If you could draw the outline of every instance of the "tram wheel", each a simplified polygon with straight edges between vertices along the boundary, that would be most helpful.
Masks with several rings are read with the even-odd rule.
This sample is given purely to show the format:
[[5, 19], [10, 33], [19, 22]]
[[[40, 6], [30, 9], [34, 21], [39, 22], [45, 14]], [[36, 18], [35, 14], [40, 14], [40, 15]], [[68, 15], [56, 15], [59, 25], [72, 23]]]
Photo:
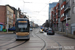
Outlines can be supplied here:
[[27, 41], [31, 40], [29, 39], [31, 38], [27, 39]]
[[18, 41], [18, 39], [15, 40]]

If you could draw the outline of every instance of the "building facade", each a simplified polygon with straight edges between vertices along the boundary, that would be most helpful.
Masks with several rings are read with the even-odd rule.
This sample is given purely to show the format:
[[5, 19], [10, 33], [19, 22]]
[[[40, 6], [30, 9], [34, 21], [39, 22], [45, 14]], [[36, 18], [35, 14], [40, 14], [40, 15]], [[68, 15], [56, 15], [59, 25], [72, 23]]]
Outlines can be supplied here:
[[62, 32], [72, 33], [71, 32], [71, 0], [59, 0], [61, 10], [60, 8], [60, 12], [61, 16], [60, 15], [61, 19], [60, 17], [61, 25], [62, 30], [61, 28]]
[[20, 8], [18, 10], [15, 8], [9, 5], [0, 5], [0, 22], [3, 23], [3, 24], [5, 28], [5, 29], [10, 28], [14, 26], [15, 26], [16, 19], [19, 18], [20, 18], [21, 14], [19, 13], [21, 13]]
[[54, 26], [55, 30], [57, 30], [62, 32], [66, 32], [64, 33], [68, 34], [66, 33], [73, 34], [75, 35], [75, 19], [74, 21], [75, 15], [75, 0], [59, 0], [59, 1], [55, 7], [54, 7], [52, 12], [51, 13], [51, 21], [52, 29]]
[[0, 5], [0, 22], [3, 23], [4, 26], [6, 26], [6, 22], [7, 20], [6, 19], [6, 14], [7, 16], [6, 11], [7, 13], [6, 8], [6, 6]]
[[70, 30], [71, 34], [75, 35], [75, 18], [74, 20], [75, 16], [75, 0], [70, 0], [70, 21], [67, 22], [70, 24], [70, 29], [71, 31]]
[[51, 8], [50, 13], [50, 20], [49, 18], [50, 22], [49, 26], [50, 25], [51, 28], [51, 20], [52, 18], [51, 13], [53, 10], [53, 8]]
[[35, 27], [35, 25], [33, 21], [30, 21], [30, 27]]
[[[49, 22], [50, 22], [51, 14], [52, 9], [50, 9], [56, 6], [57, 2], [52, 2], [54, 3], [49, 3], [49, 20], [48, 18]], [[51, 25], [50, 23], [48, 24]]]
[[[4, 26], [7, 30], [7, 25], [8, 27], [8, 28], [13, 27], [13, 11], [9, 6], [5, 6], [1, 5], [0, 8], [0, 22], [3, 23]], [[7, 24], [8, 22], [8, 26]]]
[[[7, 26], [9, 28], [13, 27], [13, 13], [15, 12], [9, 6], [6, 6], [6, 16], [7, 18], [6, 19], [7, 19], [7, 22], [6, 22], [7, 24], [6, 24], [6, 29], [7, 29]], [[7, 22], [8, 22], [8, 23]]]

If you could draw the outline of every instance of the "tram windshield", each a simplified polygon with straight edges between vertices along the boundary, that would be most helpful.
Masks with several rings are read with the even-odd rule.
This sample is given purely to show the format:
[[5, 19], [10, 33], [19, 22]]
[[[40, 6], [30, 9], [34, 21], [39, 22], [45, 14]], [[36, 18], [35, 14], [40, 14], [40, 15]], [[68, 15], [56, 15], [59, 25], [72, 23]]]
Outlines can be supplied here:
[[27, 23], [19, 23], [18, 26], [20, 28], [27, 28]]
[[19, 22], [19, 20], [17, 23], [17, 27], [16, 31], [19, 32], [29, 32], [29, 26], [27, 21], [23, 21]]

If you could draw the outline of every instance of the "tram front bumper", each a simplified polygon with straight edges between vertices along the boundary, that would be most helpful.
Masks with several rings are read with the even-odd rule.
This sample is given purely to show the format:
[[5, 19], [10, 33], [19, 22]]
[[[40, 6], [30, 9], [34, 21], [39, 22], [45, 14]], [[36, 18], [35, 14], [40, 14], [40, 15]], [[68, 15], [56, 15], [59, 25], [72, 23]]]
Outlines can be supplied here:
[[16, 36], [16, 39], [29, 39], [31, 37], [28, 35], [26, 36]]
[[28, 36], [29, 34], [29, 32], [17, 32], [16, 35], [19, 36]]

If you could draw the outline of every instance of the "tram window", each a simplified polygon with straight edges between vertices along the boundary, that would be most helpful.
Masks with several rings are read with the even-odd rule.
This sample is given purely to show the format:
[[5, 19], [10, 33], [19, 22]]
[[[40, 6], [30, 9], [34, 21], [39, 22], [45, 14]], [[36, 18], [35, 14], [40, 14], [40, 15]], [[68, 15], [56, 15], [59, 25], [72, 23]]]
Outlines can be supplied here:
[[21, 28], [22, 33], [23, 32], [23, 28]]
[[27, 28], [27, 24], [23, 25], [18, 25], [19, 28]]
[[19, 28], [19, 30], [17, 31], [22, 32], [26, 32], [30, 31], [26, 28]]

